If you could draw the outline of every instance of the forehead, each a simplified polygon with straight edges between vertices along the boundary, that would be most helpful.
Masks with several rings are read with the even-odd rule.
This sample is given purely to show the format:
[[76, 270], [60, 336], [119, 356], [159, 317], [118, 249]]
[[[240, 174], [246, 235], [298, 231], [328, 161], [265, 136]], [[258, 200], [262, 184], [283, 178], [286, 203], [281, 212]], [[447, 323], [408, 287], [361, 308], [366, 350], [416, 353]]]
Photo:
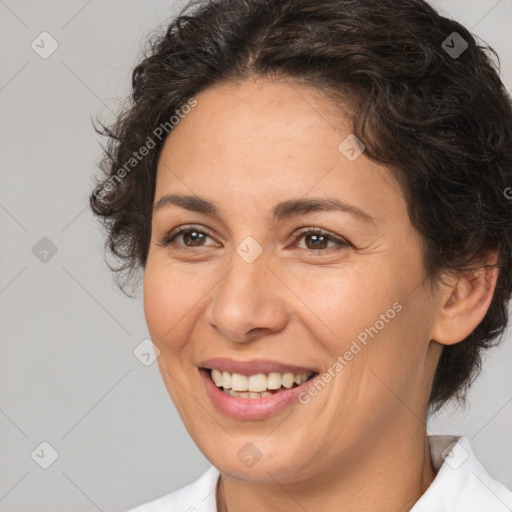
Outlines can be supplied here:
[[184, 119], [173, 130], [174, 136], [178, 132], [189, 135], [193, 132], [195, 138], [202, 139], [204, 149], [221, 141], [223, 145], [248, 143], [253, 139], [271, 139], [273, 143], [286, 143], [291, 150], [298, 151], [301, 147], [293, 144], [302, 134], [314, 142], [320, 125], [323, 133], [330, 131], [338, 137], [340, 131], [350, 129], [352, 105], [340, 99], [335, 102], [328, 96], [316, 88], [297, 84], [289, 80], [248, 79], [243, 81], [221, 83], [207, 89], [196, 96], [197, 106]]
[[362, 155], [352, 162], [339, 150], [339, 145], [351, 132], [351, 119], [348, 105], [335, 104], [316, 90], [288, 82], [248, 81], [223, 84], [206, 90], [196, 96], [197, 105], [175, 126], [166, 140], [159, 159], [157, 185], [155, 200], [169, 191], [218, 198], [217, 202], [238, 210], [249, 205], [275, 204], [283, 199], [303, 197], [307, 194], [337, 196], [354, 204], [370, 205], [377, 217], [382, 213], [379, 209], [395, 208], [402, 199], [398, 186], [389, 170]]

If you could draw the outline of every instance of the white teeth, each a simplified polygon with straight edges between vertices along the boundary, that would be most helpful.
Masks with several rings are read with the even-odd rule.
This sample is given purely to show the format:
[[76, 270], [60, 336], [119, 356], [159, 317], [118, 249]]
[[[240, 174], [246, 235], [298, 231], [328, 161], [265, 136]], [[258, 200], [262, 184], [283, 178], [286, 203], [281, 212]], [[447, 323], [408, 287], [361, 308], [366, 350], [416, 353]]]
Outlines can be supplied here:
[[254, 392], [261, 392], [267, 390], [267, 379], [266, 375], [262, 374], [258, 374], [249, 376], [248, 383], [248, 387], [249, 391]]
[[231, 386], [233, 390], [238, 391], [246, 391], [248, 388], [248, 377], [244, 375], [235, 373], [231, 375]]
[[272, 395], [269, 391], [265, 391], [261, 393], [253, 392], [238, 392], [231, 389], [227, 390], [223, 390], [224, 393], [230, 396], [238, 398], [244, 398], [255, 399], [264, 398]]
[[222, 375], [222, 384], [221, 384], [224, 389], [231, 389], [231, 374], [230, 374], [227, 372], [223, 372]]
[[[223, 388], [227, 395], [248, 398], [258, 398], [268, 396], [263, 394], [268, 392], [268, 390], [277, 390], [283, 387], [288, 389], [292, 388], [294, 384], [300, 385], [306, 381], [312, 374], [312, 372], [305, 372], [296, 374], [290, 373], [282, 373], [272, 372], [267, 375], [262, 373], [248, 376], [245, 375], [212, 369], [211, 372], [212, 379], [217, 387]], [[233, 393], [228, 393], [228, 390]]]
[[279, 373], [270, 373], [268, 377], [268, 389], [279, 389], [281, 386], [281, 374]]
[[287, 373], [283, 375], [282, 380], [282, 385], [286, 388], [290, 388], [293, 386], [294, 380], [294, 374], [292, 373]]
[[217, 369], [212, 369], [211, 374], [214, 382], [218, 387], [222, 386], [222, 372]]

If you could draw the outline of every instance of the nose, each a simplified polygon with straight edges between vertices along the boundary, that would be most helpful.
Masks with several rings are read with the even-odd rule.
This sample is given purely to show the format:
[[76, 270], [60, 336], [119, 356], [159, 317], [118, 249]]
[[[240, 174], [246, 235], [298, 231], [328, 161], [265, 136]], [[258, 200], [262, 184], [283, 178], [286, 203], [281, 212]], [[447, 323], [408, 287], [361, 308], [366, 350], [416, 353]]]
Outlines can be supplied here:
[[212, 299], [205, 311], [206, 318], [210, 326], [219, 332], [225, 338], [237, 343], [247, 343], [268, 334], [278, 332], [284, 328], [288, 320], [288, 314], [285, 301], [286, 287], [270, 268], [269, 261], [264, 251], [254, 262], [248, 263], [234, 251], [229, 267], [223, 277], [213, 291]]

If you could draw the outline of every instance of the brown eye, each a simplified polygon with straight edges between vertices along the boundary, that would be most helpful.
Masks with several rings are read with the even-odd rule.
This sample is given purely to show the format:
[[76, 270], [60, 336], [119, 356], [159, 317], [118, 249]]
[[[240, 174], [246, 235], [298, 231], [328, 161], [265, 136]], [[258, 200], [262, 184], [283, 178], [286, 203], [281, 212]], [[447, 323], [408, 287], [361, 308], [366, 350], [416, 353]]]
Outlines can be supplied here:
[[178, 246], [189, 247], [191, 248], [196, 247], [202, 247], [204, 246], [203, 242], [206, 237], [210, 237], [210, 233], [191, 227], [182, 227], [182, 228], [175, 230], [162, 238], [159, 242], [159, 246], [165, 247], [175, 243], [175, 240], [180, 236], [182, 236], [183, 244], [177, 244]]
[[204, 240], [205, 234], [196, 230], [186, 230], [174, 236], [173, 238], [181, 234], [183, 236], [183, 240], [187, 246], [201, 246]]
[[347, 242], [337, 238], [320, 229], [313, 229], [309, 228], [300, 232], [296, 238], [297, 241], [304, 237], [306, 244], [306, 250], [312, 250], [317, 252], [330, 249], [327, 245], [330, 242], [334, 243], [337, 249], [347, 247], [351, 245]]

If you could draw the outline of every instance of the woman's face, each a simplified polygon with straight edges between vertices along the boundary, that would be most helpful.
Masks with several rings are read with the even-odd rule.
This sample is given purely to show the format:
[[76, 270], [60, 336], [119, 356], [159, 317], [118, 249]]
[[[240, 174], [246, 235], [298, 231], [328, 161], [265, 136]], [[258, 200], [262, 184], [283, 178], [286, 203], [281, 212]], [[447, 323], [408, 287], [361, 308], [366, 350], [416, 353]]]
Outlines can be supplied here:
[[[315, 91], [283, 82], [246, 81], [209, 88], [196, 97], [197, 105], [176, 125], [166, 140], [159, 160], [155, 199], [161, 205], [153, 211], [151, 244], [144, 276], [144, 309], [151, 338], [161, 352], [157, 361], [165, 384], [190, 435], [207, 458], [222, 471], [246, 481], [296, 481], [361, 462], [381, 442], [403, 443], [403, 434], [426, 429], [422, 421], [430, 382], [440, 351], [429, 342], [437, 305], [424, 288], [419, 236], [409, 220], [405, 199], [389, 170], [350, 150], [350, 140], [339, 146], [351, 134], [350, 123]], [[243, 389], [246, 384], [254, 389], [281, 387], [249, 398], [228, 395], [213, 383], [204, 368], [217, 368], [218, 383]], [[287, 391], [293, 377], [280, 375], [292, 372], [300, 382], [313, 371], [317, 377]], [[171, 200], [167, 195], [201, 197], [202, 204]], [[160, 242], [179, 226], [190, 230], [174, 237], [167, 246]], [[336, 201], [346, 207], [329, 208]], [[262, 364], [241, 365], [263, 359]], [[320, 209], [319, 202], [332, 201]]]

